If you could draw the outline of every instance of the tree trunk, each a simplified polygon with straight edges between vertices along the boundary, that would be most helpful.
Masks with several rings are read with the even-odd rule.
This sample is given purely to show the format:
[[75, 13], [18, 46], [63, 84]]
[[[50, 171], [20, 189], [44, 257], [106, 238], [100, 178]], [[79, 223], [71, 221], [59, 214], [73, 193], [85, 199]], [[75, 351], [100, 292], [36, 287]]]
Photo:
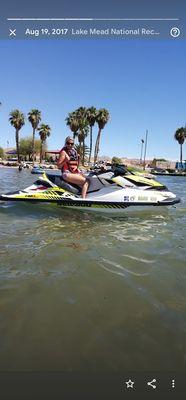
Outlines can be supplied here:
[[43, 143], [41, 140], [40, 151], [40, 165], [42, 163], [42, 159], [43, 149]]
[[19, 131], [20, 130], [16, 129], [16, 146], [17, 154], [18, 162], [20, 165], [20, 160], [19, 145]]
[[182, 166], [182, 157], [183, 159], [182, 154], [182, 144], [180, 144], [180, 158], [181, 168]]
[[98, 162], [97, 161], [99, 151], [99, 147], [101, 134], [101, 129], [99, 129], [96, 141], [95, 148], [94, 159], [94, 163]]
[[90, 144], [89, 159], [89, 163], [90, 165], [92, 150], [92, 126], [90, 126]]
[[78, 141], [79, 145], [79, 153], [78, 151], [80, 158], [80, 164], [83, 165], [82, 163], [83, 161], [82, 157], [83, 159], [82, 154], [82, 143], [79, 139]]
[[94, 165], [96, 163], [97, 159], [96, 155], [97, 153], [97, 146], [98, 138], [98, 134], [97, 136], [95, 145], [94, 154]]
[[96, 159], [97, 147], [97, 142], [98, 138], [97, 136], [94, 150], [94, 165], [96, 163]]
[[33, 134], [32, 149], [32, 153], [33, 161], [33, 165], [34, 167], [35, 155], [35, 128], [33, 128]]
[[78, 139], [78, 130], [74, 132], [73, 133], [73, 139], [75, 144], [78, 144], [79, 140]]
[[85, 131], [81, 130], [82, 140], [82, 164], [84, 167], [85, 153], [85, 139], [84, 132]]
[[85, 157], [85, 140], [83, 136], [83, 165], [84, 167]]

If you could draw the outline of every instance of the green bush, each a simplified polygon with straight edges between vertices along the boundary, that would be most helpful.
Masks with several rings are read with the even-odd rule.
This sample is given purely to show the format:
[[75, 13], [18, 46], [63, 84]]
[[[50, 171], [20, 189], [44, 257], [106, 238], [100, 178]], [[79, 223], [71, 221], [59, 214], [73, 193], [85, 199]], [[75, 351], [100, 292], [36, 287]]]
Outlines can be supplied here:
[[0, 158], [2, 158], [2, 160], [5, 156], [5, 155], [4, 151], [2, 147], [0, 147]]

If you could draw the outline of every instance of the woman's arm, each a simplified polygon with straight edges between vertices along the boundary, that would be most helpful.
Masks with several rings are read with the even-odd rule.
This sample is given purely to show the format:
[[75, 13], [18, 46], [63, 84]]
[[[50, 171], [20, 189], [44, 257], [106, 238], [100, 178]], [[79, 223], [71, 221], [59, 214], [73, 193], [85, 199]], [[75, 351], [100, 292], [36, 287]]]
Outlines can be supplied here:
[[62, 151], [61, 152], [59, 156], [59, 160], [58, 158], [57, 165], [58, 169], [61, 169], [66, 161], [67, 157], [67, 155], [65, 151], [64, 150]]

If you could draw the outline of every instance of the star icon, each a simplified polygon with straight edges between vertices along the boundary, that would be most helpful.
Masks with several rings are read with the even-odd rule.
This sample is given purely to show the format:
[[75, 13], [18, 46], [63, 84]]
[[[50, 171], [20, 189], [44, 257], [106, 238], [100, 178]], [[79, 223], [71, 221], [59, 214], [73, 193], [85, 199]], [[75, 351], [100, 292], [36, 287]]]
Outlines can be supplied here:
[[129, 380], [125, 382], [128, 390], [128, 388], [131, 388], [133, 389], [134, 385], [134, 382], [130, 379]]

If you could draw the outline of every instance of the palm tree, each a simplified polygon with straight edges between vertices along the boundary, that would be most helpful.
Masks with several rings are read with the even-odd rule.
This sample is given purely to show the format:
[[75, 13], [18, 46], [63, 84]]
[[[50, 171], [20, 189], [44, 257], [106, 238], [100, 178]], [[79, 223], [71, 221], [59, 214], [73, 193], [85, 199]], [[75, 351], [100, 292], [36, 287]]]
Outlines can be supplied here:
[[50, 126], [46, 124], [42, 124], [36, 129], [39, 131], [40, 141], [41, 139], [40, 155], [40, 163], [42, 162], [43, 150], [43, 146], [46, 141], [47, 137], [49, 137], [50, 136], [51, 130]]
[[89, 126], [86, 114], [86, 108], [84, 107], [79, 107], [79, 108], [72, 112], [68, 114], [68, 118], [67, 116], [66, 121], [67, 124], [70, 128], [73, 133], [73, 138], [78, 137], [78, 142], [82, 148], [81, 152], [82, 156], [81, 158], [83, 166], [84, 165], [85, 153], [85, 139], [88, 134], [89, 130]]
[[[80, 142], [79, 144], [78, 144], [75, 146], [77, 151], [79, 155], [81, 160], [83, 159], [83, 148]], [[87, 145], [85, 145], [84, 153], [84, 157], [86, 161], [87, 160], [89, 155], [89, 149]]]
[[66, 121], [67, 127], [68, 125], [73, 133], [73, 137], [75, 141], [75, 137], [76, 138], [78, 134], [77, 133], [79, 129], [79, 123], [77, 117], [76, 112], [71, 112], [73, 113], [69, 113], [67, 119], [66, 117]]
[[96, 118], [96, 122], [97, 122], [99, 128], [97, 137], [95, 146], [94, 155], [94, 163], [96, 163], [98, 157], [100, 142], [101, 132], [102, 130], [105, 126], [109, 119], [109, 114], [108, 110], [107, 110], [103, 108], [103, 109], [98, 110]]
[[78, 144], [76, 146], [77, 151], [80, 156], [80, 158], [82, 165], [84, 165], [85, 159], [87, 155], [87, 151], [88, 147], [85, 144], [85, 138], [87, 137], [89, 130], [89, 128], [85, 127], [83, 131], [82, 130], [78, 132]]
[[9, 120], [11, 124], [15, 129], [15, 134], [16, 144], [17, 154], [18, 162], [20, 165], [20, 159], [19, 142], [19, 132], [22, 127], [25, 123], [25, 119], [24, 114], [19, 110], [17, 109], [12, 111], [11, 110]]
[[90, 128], [90, 145], [89, 158], [88, 162], [90, 163], [92, 151], [92, 129], [96, 121], [97, 111], [95, 107], [90, 107], [89, 109], [88, 107], [86, 114], [87, 120], [89, 124]]
[[88, 124], [86, 111], [87, 111], [85, 107], [79, 107], [76, 111], [76, 113], [79, 125], [79, 130], [78, 139], [81, 138], [81, 143], [83, 144], [82, 159], [82, 163], [84, 166], [85, 156], [85, 138], [87, 137], [89, 130], [89, 124]]
[[174, 135], [175, 140], [177, 140], [180, 146], [180, 162], [182, 166], [182, 146], [184, 143], [186, 136], [186, 128], [185, 128], [182, 127], [177, 129]]
[[32, 146], [33, 160], [33, 164], [34, 166], [35, 152], [35, 133], [40, 121], [41, 121], [41, 112], [37, 109], [32, 109], [28, 114], [28, 119], [32, 126], [33, 130], [33, 142]]

